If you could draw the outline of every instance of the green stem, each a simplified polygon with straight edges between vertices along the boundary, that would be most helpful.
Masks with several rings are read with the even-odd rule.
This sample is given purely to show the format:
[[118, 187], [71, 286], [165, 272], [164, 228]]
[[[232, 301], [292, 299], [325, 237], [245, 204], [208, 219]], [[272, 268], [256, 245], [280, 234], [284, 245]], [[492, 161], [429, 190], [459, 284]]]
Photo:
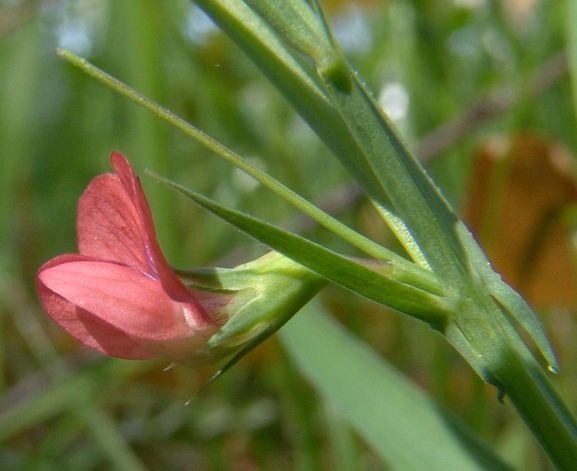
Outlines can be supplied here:
[[[536, 361], [508, 322], [493, 296], [507, 309], [519, 307], [520, 303], [500, 286], [487, 261], [471, 235], [405, 147], [355, 73], [351, 74], [355, 83], [351, 90], [338, 84], [331, 73], [324, 75], [325, 85], [314, 72], [289, 46], [298, 41], [294, 36], [301, 26], [295, 25], [289, 36], [284, 30], [275, 30], [273, 20], [254, 14], [244, 2], [231, 0], [197, 0], [226, 33], [248, 54], [339, 158], [360, 184], [370, 198], [391, 209], [404, 226], [399, 226], [399, 233], [408, 235], [407, 244], [415, 244], [439, 277], [457, 306], [445, 334], [448, 339], [484, 379], [496, 385], [507, 394], [555, 464], [562, 469], [574, 469], [577, 458], [577, 446], [574, 420], [552, 389]], [[524, 324], [535, 338], [540, 339], [538, 320], [531, 318]], [[315, 64], [322, 75], [321, 64]], [[555, 365], [550, 354], [547, 359]]]
[[460, 314], [458, 318], [454, 318], [444, 333], [448, 340], [462, 355], [484, 380], [498, 388], [500, 398], [508, 398], [514, 406], [554, 464], [561, 470], [573, 471], [577, 462], [577, 424], [573, 416], [553, 389], [544, 372], [517, 332], [491, 300], [482, 292], [462, 302], [459, 308]]
[[537, 438], [553, 463], [560, 469], [569, 471], [574, 470], [577, 463], [577, 426], [573, 418], [557, 394], [551, 387], [538, 365], [532, 365], [524, 368], [511, 362], [510, 368], [502, 373], [509, 378], [508, 382], [510, 386], [507, 391], [509, 398], [525, 422]]
[[532, 358], [521, 361], [517, 355], [510, 355], [497, 373], [507, 382], [506, 394], [538, 440], [552, 461], [559, 470], [574, 471], [577, 464], [577, 425], [573, 417], [551, 386], [539, 364]]

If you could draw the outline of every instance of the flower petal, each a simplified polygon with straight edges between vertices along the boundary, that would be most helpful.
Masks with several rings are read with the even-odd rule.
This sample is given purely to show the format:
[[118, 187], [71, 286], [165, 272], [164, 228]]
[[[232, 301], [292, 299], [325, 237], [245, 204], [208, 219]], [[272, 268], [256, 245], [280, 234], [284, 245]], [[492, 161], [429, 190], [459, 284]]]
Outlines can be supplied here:
[[104, 323], [161, 356], [174, 357], [173, 346], [180, 352], [185, 345], [187, 352], [196, 350], [219, 328], [206, 317], [204, 311], [189, 293], [189, 302], [178, 302], [167, 295], [159, 281], [136, 269], [116, 263], [99, 261], [89, 257], [69, 255], [57, 258], [42, 267], [38, 275], [39, 292], [44, 294], [43, 305], [52, 319], [88, 346], [87, 339], [93, 339], [100, 345], [104, 344], [99, 334]]
[[97, 177], [91, 182], [80, 198], [78, 209], [77, 227], [79, 251], [82, 255], [90, 256], [98, 259], [114, 261], [134, 267], [146, 272], [150, 271], [148, 259], [146, 253], [145, 240], [141, 235], [143, 231], [137, 213], [118, 176], [111, 174], [105, 174]]
[[70, 302], [44, 284], [44, 272], [54, 265], [87, 259], [88, 258], [75, 255], [64, 255], [49, 262], [40, 269], [37, 279], [37, 289], [43, 307], [46, 312], [57, 324], [80, 342], [91, 348], [111, 356], [124, 359], [143, 360], [158, 357], [157, 353], [130, 337], [120, 330]]
[[189, 300], [190, 294], [164, 258], [157, 240], [151, 212], [139, 180], [126, 158], [121, 153], [113, 152], [111, 156], [111, 163], [117, 174], [105, 174], [94, 179], [83, 194], [79, 202], [77, 227], [79, 250], [81, 254], [105, 260], [118, 262], [134, 267], [159, 279], [170, 297], [183, 302]]

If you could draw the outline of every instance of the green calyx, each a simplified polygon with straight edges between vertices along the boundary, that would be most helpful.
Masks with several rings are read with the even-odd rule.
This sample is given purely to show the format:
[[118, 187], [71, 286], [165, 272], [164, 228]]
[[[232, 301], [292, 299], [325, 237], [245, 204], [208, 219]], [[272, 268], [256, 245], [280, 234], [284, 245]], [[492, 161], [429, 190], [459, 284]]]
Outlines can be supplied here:
[[216, 318], [227, 319], [223, 325], [186, 365], [195, 367], [209, 364], [237, 352], [237, 354], [224, 368], [229, 367], [275, 332], [283, 325], [325, 286], [326, 282], [323, 278], [288, 258], [276, 252], [271, 252], [255, 260], [231, 269], [213, 268], [184, 271], [179, 272], [182, 277], [191, 283], [190, 287], [197, 291], [227, 293], [232, 294], [232, 300], [212, 313]]

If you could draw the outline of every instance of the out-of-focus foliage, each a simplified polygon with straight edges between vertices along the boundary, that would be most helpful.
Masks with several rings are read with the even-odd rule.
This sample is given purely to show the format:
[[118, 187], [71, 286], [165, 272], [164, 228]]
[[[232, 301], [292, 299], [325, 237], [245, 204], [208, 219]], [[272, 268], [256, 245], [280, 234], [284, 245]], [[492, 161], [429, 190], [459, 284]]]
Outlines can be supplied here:
[[[342, 168], [261, 75], [194, 5], [186, 1], [160, 2], [149, 0], [4, 1], [0, 3], [0, 372], [0, 462], [5, 470], [34, 469], [227, 469], [336, 469], [334, 411], [317, 398], [272, 338], [184, 408], [184, 404], [215, 370], [192, 371], [178, 367], [164, 373], [162, 362], [120, 362], [89, 352], [55, 327], [41, 311], [34, 290], [34, 274], [43, 261], [62, 253], [75, 251], [75, 207], [80, 193], [95, 175], [109, 170], [108, 156], [113, 148], [126, 154], [140, 174], [152, 206], [161, 244], [170, 262], [180, 267], [241, 263], [265, 250], [145, 175], [146, 167], [224, 203], [278, 223], [294, 216], [289, 207], [250, 180], [150, 114], [114, 94], [56, 57], [56, 47], [69, 48], [183, 117], [259, 165], [307, 198], [321, 198], [350, 181]], [[394, 0], [346, 2], [334, 0], [326, 4], [337, 35], [352, 63], [359, 69], [408, 140], [427, 162], [436, 180], [457, 207], [467, 205], [470, 183], [481, 178], [475, 159], [497, 141], [505, 144], [499, 154], [506, 158], [511, 148], [522, 170], [531, 153], [560, 148], [571, 165], [577, 150], [577, 136], [568, 77], [560, 53], [565, 45], [563, 3], [544, 0]], [[495, 396], [442, 340], [417, 323], [330, 286], [320, 299], [344, 323], [486, 438], [511, 463], [525, 470], [548, 469], [528, 432], [510, 408], [496, 404]], [[564, 370], [556, 382], [573, 409], [577, 387], [576, 306], [550, 299], [539, 308]], [[353, 198], [339, 207], [339, 217], [379, 241], [389, 240], [385, 230], [366, 202]], [[566, 259], [573, 256], [570, 235], [575, 219], [571, 197], [554, 207], [555, 227], [565, 224]], [[385, 469], [368, 446], [352, 436], [358, 469]], [[523, 205], [510, 207], [509, 219], [530, 211], [531, 200], [521, 200]], [[475, 200], [479, 211], [490, 211], [495, 200]], [[526, 241], [505, 223], [508, 240]], [[335, 244], [325, 233], [308, 232], [318, 241]], [[430, 134], [455, 118], [459, 126], [445, 127], [443, 133]], [[532, 172], [529, 185], [540, 187], [539, 172]], [[543, 215], [533, 225], [547, 231]], [[548, 143], [535, 147], [508, 143]]]

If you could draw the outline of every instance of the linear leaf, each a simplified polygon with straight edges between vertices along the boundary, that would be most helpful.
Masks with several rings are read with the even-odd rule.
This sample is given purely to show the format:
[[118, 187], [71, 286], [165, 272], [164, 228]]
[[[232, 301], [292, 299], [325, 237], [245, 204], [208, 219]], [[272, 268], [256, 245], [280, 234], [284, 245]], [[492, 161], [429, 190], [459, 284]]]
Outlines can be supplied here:
[[393, 274], [392, 265], [386, 264], [380, 265], [384, 274], [371, 269], [364, 265], [304, 238], [279, 228], [259, 219], [225, 207], [205, 197], [161, 177], [157, 178], [187, 196], [197, 203], [252, 237], [331, 281], [372, 300], [425, 321], [436, 329], [443, 330], [448, 318], [449, 309], [444, 298], [399, 281], [389, 275]]
[[354, 337], [323, 312], [319, 304], [312, 301], [280, 331], [281, 339], [287, 351], [300, 370], [323, 396], [332, 403], [351, 425], [393, 469], [405, 471], [409, 470], [428, 471], [503, 471], [511, 469], [492, 453], [486, 444], [454, 416], [442, 409], [411, 383], [379, 357], [366, 345]]

